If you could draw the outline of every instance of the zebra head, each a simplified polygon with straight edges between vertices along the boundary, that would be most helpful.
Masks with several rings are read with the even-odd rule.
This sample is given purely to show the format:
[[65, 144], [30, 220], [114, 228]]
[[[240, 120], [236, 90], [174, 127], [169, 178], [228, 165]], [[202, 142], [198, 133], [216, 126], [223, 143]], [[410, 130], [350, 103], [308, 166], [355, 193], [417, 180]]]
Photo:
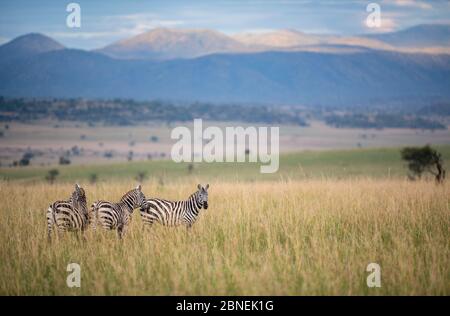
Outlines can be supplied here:
[[86, 197], [84, 189], [77, 184], [75, 184], [75, 189], [73, 193], [72, 194], [72, 200], [75, 202], [82, 203], [83, 205], [87, 204]]
[[205, 184], [207, 185], [204, 187], [200, 184], [198, 184], [198, 190], [196, 196], [198, 205], [200, 205], [206, 210], [208, 207], [208, 192], [209, 184]]
[[145, 196], [142, 191], [141, 189], [141, 185], [139, 185], [134, 189], [133, 189], [128, 192], [121, 198], [121, 202], [124, 202], [128, 207], [130, 212], [133, 212], [134, 209], [142, 206], [145, 201]]
[[141, 207], [144, 203], [146, 198], [142, 191], [142, 188], [140, 184], [135, 188], [136, 194], [136, 207]]
[[84, 189], [77, 184], [75, 184], [75, 189], [73, 193], [72, 192], [71, 200], [74, 208], [75, 208], [86, 213], [88, 212], [87, 209], [87, 202], [86, 195]]

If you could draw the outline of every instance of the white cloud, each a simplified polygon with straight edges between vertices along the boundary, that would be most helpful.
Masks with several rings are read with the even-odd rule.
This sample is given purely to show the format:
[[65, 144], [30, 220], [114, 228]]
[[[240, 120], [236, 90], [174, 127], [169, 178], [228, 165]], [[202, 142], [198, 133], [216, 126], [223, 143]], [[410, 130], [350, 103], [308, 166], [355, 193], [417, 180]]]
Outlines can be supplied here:
[[380, 31], [385, 32], [389, 32], [393, 31], [397, 29], [398, 25], [393, 18], [383, 17], [381, 19], [381, 26], [379, 29]]
[[113, 32], [88, 32], [72, 31], [68, 31], [66, 32], [48, 32], [47, 35], [57, 38], [74, 39], [93, 39], [98, 38], [109, 37], [117, 34]]
[[375, 27], [371, 28], [367, 26], [367, 24], [365, 20], [363, 22], [365, 29], [371, 33], [373, 32], [376, 33], [389, 32], [396, 31], [400, 26], [398, 22], [398, 20], [402, 18], [403, 14], [401, 13], [383, 12], [383, 9], [381, 12], [381, 21], [380, 19], [381, 24], [380, 27]]
[[111, 25], [111, 24], [117, 26], [117, 29], [115, 30], [115, 34], [126, 35], [130, 35], [132, 36], [137, 35], [158, 27], [174, 27], [179, 26], [184, 24], [184, 21], [180, 20], [167, 19], [163, 19], [153, 14], [149, 14], [144, 13], [140, 14], [119, 15], [115, 16], [108, 16], [104, 18], [106, 24]]
[[9, 38], [1, 37], [0, 38], [0, 45], [10, 41], [10, 39]]
[[383, 3], [390, 4], [398, 6], [407, 7], [413, 7], [423, 9], [432, 9], [432, 5], [430, 2], [415, 0], [383, 0], [382, 4]]
[[83, 27], [79, 30], [71, 30], [64, 32], [49, 32], [48, 35], [64, 39], [83, 39], [120, 38], [133, 36], [141, 34], [158, 27], [175, 27], [183, 24], [184, 22], [180, 20], [168, 20], [159, 18], [155, 15], [151, 14], [132, 14], [128, 15], [105, 16], [97, 19], [97, 31], [82, 31]]

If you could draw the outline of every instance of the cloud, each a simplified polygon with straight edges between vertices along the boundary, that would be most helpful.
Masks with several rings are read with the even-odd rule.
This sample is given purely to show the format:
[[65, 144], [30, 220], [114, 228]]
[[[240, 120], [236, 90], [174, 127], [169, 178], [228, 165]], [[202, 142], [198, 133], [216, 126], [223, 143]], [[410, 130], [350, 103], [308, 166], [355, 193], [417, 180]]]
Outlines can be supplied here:
[[370, 28], [367, 24], [365, 19], [363, 22], [364, 26], [367, 31], [376, 33], [389, 32], [396, 31], [400, 26], [401, 25], [397, 22], [403, 17], [403, 13], [383, 12], [383, 9], [381, 12], [381, 17], [380, 21], [381, 23], [380, 27], [374, 27]]
[[0, 45], [10, 41], [10, 39], [5, 37], [0, 37]]
[[88, 32], [72, 31], [68, 31], [66, 32], [48, 32], [47, 35], [57, 38], [76, 39], [91, 39], [109, 37], [113, 35], [116, 35], [118, 33], [110, 32]]
[[117, 36], [117, 33], [124, 35], [137, 35], [158, 27], [176, 27], [184, 24], [184, 21], [180, 20], [170, 19], [164, 19], [154, 14], [141, 13], [143, 14], [116, 15], [118, 16], [108, 16], [104, 18], [106, 24], [110, 25], [112, 24], [117, 26], [115, 33]]
[[398, 25], [394, 19], [393, 18], [385, 17], [382, 16], [381, 21], [381, 26], [379, 29], [379, 31], [384, 32], [389, 32], [393, 31], [397, 29]]
[[117, 38], [133, 36], [141, 34], [155, 28], [162, 27], [175, 27], [183, 24], [184, 22], [180, 20], [176, 20], [162, 19], [152, 14], [131, 14], [127, 15], [120, 15], [99, 17], [96, 22], [96, 31], [83, 31], [83, 24], [81, 29], [74, 29], [62, 32], [49, 32], [48, 35], [58, 38], [69, 39], [88, 39]]
[[383, 3], [399, 6], [406, 7], [410, 7], [424, 9], [432, 9], [432, 4], [429, 2], [414, 0], [383, 0], [382, 4]]

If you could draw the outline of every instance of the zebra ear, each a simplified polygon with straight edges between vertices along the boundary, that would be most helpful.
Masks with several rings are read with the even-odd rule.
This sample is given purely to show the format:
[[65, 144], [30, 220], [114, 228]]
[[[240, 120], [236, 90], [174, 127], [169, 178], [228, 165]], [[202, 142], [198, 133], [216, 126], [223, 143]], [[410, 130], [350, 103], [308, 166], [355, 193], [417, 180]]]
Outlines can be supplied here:
[[209, 184], [207, 184], [206, 183], [205, 190], [208, 190], [209, 186]]
[[201, 190], [202, 188], [201, 184], [198, 184], [197, 188], [199, 189], [197, 190]]
[[135, 188], [140, 191], [141, 191], [141, 184], [140, 184]]
[[78, 190], [82, 189], [81, 188], [77, 182], [75, 185], [75, 189]]

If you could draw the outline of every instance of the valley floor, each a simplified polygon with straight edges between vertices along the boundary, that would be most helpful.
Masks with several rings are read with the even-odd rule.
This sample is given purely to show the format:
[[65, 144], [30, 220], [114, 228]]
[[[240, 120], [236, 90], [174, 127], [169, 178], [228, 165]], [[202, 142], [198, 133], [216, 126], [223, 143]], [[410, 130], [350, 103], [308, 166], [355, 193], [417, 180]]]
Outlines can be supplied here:
[[[71, 122], [40, 121], [32, 123], [10, 123], [0, 127], [3, 131], [0, 140], [0, 167], [9, 167], [26, 153], [31, 151], [34, 155], [30, 162], [32, 166], [56, 166], [61, 156], [69, 158], [72, 164], [80, 165], [93, 163], [124, 162], [128, 160], [132, 151], [131, 160], [136, 161], [170, 159], [171, 149], [176, 140], [170, 139], [171, 130], [177, 126], [185, 126], [192, 130], [192, 122], [165, 124], [152, 123], [148, 125], [128, 126], [89, 126], [85, 123]], [[325, 150], [390, 147], [413, 145], [422, 146], [426, 144], [441, 145], [450, 145], [450, 130], [388, 129], [335, 128], [326, 125], [322, 122], [312, 121], [310, 126], [306, 127], [287, 125], [280, 126], [280, 153], [286, 153], [310, 150]], [[223, 129], [228, 126], [248, 126], [248, 123], [234, 122], [204, 122], [204, 129], [208, 126], [217, 126]]]

